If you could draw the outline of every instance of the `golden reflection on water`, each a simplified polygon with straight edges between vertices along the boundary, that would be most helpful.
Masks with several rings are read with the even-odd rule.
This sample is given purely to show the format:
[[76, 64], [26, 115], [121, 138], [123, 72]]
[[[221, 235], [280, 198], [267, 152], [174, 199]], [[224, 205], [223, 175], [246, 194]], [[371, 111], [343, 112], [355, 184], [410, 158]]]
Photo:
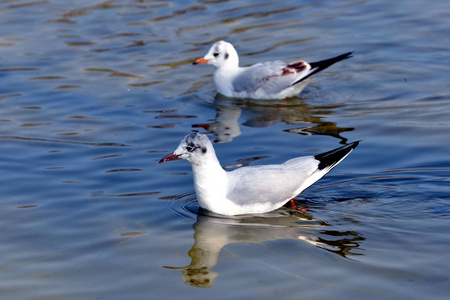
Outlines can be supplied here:
[[[301, 241], [319, 248], [349, 259], [353, 256], [364, 255], [355, 251], [360, 247], [360, 242], [365, 239], [358, 232], [333, 230], [329, 229], [330, 225], [323, 221], [314, 219], [310, 214], [288, 208], [284, 208], [267, 214], [251, 216], [223, 217], [201, 210], [197, 216], [197, 222], [193, 225], [194, 233], [194, 244], [188, 252], [191, 262], [188, 266], [180, 267], [165, 266], [165, 268], [182, 271], [181, 279], [187, 284], [197, 287], [212, 287], [219, 273], [213, 270], [219, 261], [220, 252], [226, 245], [234, 243], [263, 243], [269, 241], [291, 239]], [[306, 280], [297, 274], [290, 274], [298, 279]], [[277, 269], [281, 266], [272, 266]]]

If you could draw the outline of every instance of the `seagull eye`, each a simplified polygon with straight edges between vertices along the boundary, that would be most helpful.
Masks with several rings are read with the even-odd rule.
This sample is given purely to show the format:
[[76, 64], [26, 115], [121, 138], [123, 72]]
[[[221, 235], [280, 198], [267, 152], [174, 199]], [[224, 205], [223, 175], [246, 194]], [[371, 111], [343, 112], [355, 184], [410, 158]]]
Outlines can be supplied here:
[[219, 55], [218, 51], [217, 53], [216, 51], [213, 55], [215, 56], [213, 57], [218, 57]]
[[191, 151], [195, 150], [195, 148], [190, 146], [186, 146], [185, 149], [189, 152], [193, 152]]

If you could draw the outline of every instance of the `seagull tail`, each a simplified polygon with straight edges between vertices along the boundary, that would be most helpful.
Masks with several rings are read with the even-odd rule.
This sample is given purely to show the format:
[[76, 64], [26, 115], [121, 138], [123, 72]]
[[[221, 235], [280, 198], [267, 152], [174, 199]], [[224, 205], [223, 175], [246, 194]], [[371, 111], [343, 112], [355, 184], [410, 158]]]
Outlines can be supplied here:
[[327, 152], [316, 155], [314, 157], [319, 163], [316, 171], [315, 171], [305, 180], [301, 186], [297, 191], [299, 193], [307, 188], [313, 184], [334, 168], [338, 164], [354, 149], [358, 146], [359, 142], [360, 141], [356, 141], [343, 146]]
[[325, 171], [326, 174], [328, 172], [338, 164], [354, 149], [358, 146], [359, 142], [360, 141], [356, 141], [343, 146], [327, 152], [315, 155], [314, 158], [320, 162], [318, 168], [319, 171]]
[[305, 76], [293, 83], [291, 86], [299, 83], [303, 81], [321, 71], [338, 62], [345, 59], [350, 58], [352, 57], [353, 52], [347, 52], [347, 53], [328, 59], [316, 62], [314, 62], [310, 63], [311, 68], [309, 73]]

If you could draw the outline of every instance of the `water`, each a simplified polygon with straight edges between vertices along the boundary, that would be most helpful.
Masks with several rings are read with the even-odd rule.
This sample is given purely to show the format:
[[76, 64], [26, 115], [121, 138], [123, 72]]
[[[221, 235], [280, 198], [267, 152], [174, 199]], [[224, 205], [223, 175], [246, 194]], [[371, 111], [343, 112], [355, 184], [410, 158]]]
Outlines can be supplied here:
[[[450, 5], [444, 1], [410, 1], [406, 3], [379, 0], [334, 2], [298, 1], [148, 1], [0, 1], [0, 223], [0, 294], [2, 299], [160, 299], [183, 298], [260, 299], [446, 299], [450, 291], [449, 184], [449, 51]], [[289, 206], [265, 215], [225, 218], [198, 211], [189, 164], [181, 161], [159, 165], [157, 160], [175, 149], [182, 137], [192, 130], [209, 133], [224, 167], [277, 163], [296, 156], [315, 154], [335, 148], [348, 141], [362, 140], [360, 146], [333, 171], [298, 197], [297, 205], [308, 208], [307, 212], [293, 211]], [[243, 65], [271, 59], [316, 61], [355, 50], [354, 57], [329, 68], [314, 79], [299, 97], [275, 102], [249, 102], [216, 96], [209, 65], [191, 66], [193, 60], [205, 54], [211, 43], [222, 38], [236, 45]]]

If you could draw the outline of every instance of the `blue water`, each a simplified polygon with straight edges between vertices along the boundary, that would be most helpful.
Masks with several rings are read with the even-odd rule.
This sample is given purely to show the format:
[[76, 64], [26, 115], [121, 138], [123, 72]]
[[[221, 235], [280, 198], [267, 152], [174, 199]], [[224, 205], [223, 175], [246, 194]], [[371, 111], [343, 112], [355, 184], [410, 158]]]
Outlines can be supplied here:
[[[0, 1], [0, 260], [0, 299], [173, 299], [177, 298], [268, 299], [447, 299], [450, 292], [450, 249], [449, 123], [450, 4], [444, 1], [321, 1], [132, 1]], [[264, 215], [223, 218], [199, 210], [194, 193], [191, 170], [187, 161], [158, 164], [159, 159], [174, 150], [183, 136], [193, 130], [209, 134], [223, 167], [279, 163], [292, 157], [315, 154], [333, 149], [348, 141], [361, 140], [360, 146], [330, 173], [295, 199], [298, 206], [309, 208], [305, 213], [286, 207]], [[319, 74], [298, 97], [279, 101], [244, 101], [216, 96], [211, 66], [190, 64], [220, 38], [235, 44], [243, 65], [275, 59], [317, 61], [355, 50], [354, 57], [333, 66]]]

